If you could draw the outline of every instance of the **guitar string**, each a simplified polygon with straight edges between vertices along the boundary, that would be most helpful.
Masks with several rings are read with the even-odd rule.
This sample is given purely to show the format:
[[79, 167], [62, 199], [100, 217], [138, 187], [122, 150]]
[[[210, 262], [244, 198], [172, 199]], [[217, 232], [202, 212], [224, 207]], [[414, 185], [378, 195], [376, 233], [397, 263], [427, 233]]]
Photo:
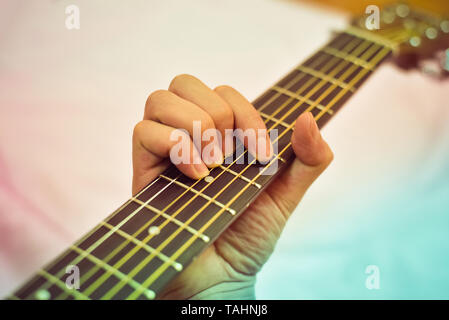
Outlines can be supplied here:
[[[164, 271], [168, 267], [166, 263], [161, 266], [154, 272], [151, 275], [147, 280], [142, 283], [141, 287], [128, 296], [127, 299], [132, 299], [136, 298], [140, 295], [142, 290], [144, 290], [154, 282]], [[197, 237], [196, 235], [193, 235], [188, 241], [171, 256], [172, 259], [176, 259], [184, 252]], [[384, 47], [375, 57], [373, 60], [377, 60], [376, 64], [388, 55], [392, 50]], [[224, 212], [225, 208], [221, 208], [215, 215], [215, 216], [206, 223], [199, 231], [202, 232], [208, 228], [210, 224], [211, 224]], [[226, 205], [226, 208], [233, 203], [252, 183], [247, 183], [245, 187], [240, 190]], [[366, 73], [366, 68], [365, 71], [357, 75], [350, 83], [352, 87], [359, 82]], [[253, 182], [266, 170], [267, 170], [276, 159], [273, 159], [259, 174], [250, 181]], [[339, 102], [337, 95], [332, 101], [326, 108], [328, 111], [338, 100]], [[290, 141], [287, 146], [280, 152], [281, 156], [291, 145]], [[317, 121], [324, 113], [322, 110], [321, 113], [314, 117]], [[338, 94], [341, 96], [346, 93], [348, 89], [344, 89]], [[283, 133], [287, 132], [288, 130], [293, 128], [294, 124], [293, 122]], [[343, 94], [339, 94], [342, 92]]]
[[[174, 232], [161, 244], [156, 248], [156, 251], [159, 252], [178, 234], [210, 204], [211, 200], [215, 200], [222, 192], [226, 190], [229, 185], [239, 177], [236, 176], [209, 201], [191, 217], [179, 228]], [[151, 254], [141, 262], [130, 272], [127, 274], [132, 278], [136, 274], [150, 261], [154, 258], [155, 254]], [[112, 296], [126, 284], [122, 281], [119, 281], [105, 296], [101, 297], [105, 299]], [[276, 123], [273, 127], [283, 120], [299, 106], [300, 106], [304, 103], [300, 102], [288, 112], [280, 119]], [[353, 72], [354, 72], [357, 66], [353, 66], [353, 68], [350, 68], [340, 80], [344, 80]], [[367, 57], [369, 57], [381, 48], [374, 45], [372, 50], [368, 50], [369, 54]], [[319, 89], [315, 87], [316, 90], [312, 90], [308, 93], [307, 93], [306, 97], [310, 97], [313, 93]], [[256, 162], [254, 160], [241, 172], [238, 174], [240, 175], [254, 163]], [[323, 99], [327, 96], [321, 96], [321, 99], [317, 100], [315, 104], [316, 105]], [[288, 130], [286, 130], [275, 140], [279, 140]], [[327, 81], [321, 79], [321, 86], [325, 84]], [[172, 215], [175, 216], [180, 212], [181, 208]], [[332, 85], [330, 89], [335, 89], [336, 85]], [[147, 236], [148, 237], [142, 241], [145, 242], [151, 237]], [[338, 71], [334, 71], [331, 73], [337, 73]], [[309, 107], [309, 109], [313, 109], [314, 107]], [[342, 65], [347, 65], [347, 62]], [[371, 42], [368, 43], [371, 45]]]
[[[142, 191], [144, 191], [148, 188], [144, 188], [144, 190]], [[264, 104], [267, 105], [269, 104]], [[160, 178], [156, 179], [157, 180]]]
[[[114, 257], [116, 253], [117, 253], [125, 246], [131, 241], [127, 240], [117, 248], [106, 257], [104, 259], [105, 262], [107, 262]], [[81, 279], [81, 283], [82, 283], [89, 278], [91, 274], [95, 273], [100, 267], [96, 266], [91, 269], [86, 273], [85, 273]], [[130, 237], [132, 237], [138, 234], [148, 226], [155, 219], [161, 215], [159, 214], [149, 221], [136, 232]], [[303, 72], [302, 74], [298, 75], [287, 83], [287, 88], [294, 84], [295, 82], [300, 80], [302, 77], [297, 76], [304, 76]], [[323, 61], [326, 57], [324, 55], [320, 55], [312, 64], [311, 67], [314, 67]], [[70, 294], [69, 292], [63, 292], [56, 298], [63, 298]], [[180, 198], [190, 190], [185, 190], [178, 198], [173, 201], [173, 203]], [[262, 110], [266, 106], [270, 105], [271, 101], [266, 101], [262, 107]], [[342, 33], [333, 40], [331, 41], [338, 41], [339, 39], [345, 33]], [[136, 198], [144, 191], [148, 188], [148, 187], [141, 191], [138, 195], [134, 196]], [[356, 40], [354, 39], [350, 39], [345, 43], [350, 42]], [[112, 213], [111, 217], [106, 219], [107, 220], [115, 216]], [[280, 95], [277, 92], [275, 95], [276, 96]], [[127, 203], [131, 202], [132, 200], [131, 198]], [[165, 211], [168, 207], [161, 210]], [[83, 240], [78, 241], [80, 244]], [[270, 120], [265, 120], [266, 123]], [[193, 187], [193, 184], [189, 189]], [[199, 182], [198, 180], [195, 184]], [[212, 183], [213, 181], [209, 182]]]

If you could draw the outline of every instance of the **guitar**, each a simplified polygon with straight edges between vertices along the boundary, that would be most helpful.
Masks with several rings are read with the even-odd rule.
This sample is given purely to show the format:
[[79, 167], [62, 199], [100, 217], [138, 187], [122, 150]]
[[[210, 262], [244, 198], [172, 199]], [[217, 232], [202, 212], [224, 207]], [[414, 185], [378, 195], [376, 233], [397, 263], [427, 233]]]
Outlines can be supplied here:
[[[169, 282], [181, 272], [233, 222], [294, 158], [290, 140], [296, 118], [302, 113], [308, 111], [312, 112], [320, 129], [328, 122], [382, 62], [391, 59], [406, 68], [419, 66], [420, 62], [433, 57], [449, 46], [449, 22], [436, 15], [412, 9], [403, 3], [382, 9], [380, 29], [368, 31], [365, 17], [357, 19], [344, 31], [336, 34], [328, 43], [261, 95], [253, 104], [260, 114], [269, 130], [277, 130], [278, 134], [273, 141], [278, 151], [270, 162], [263, 164], [251, 159], [244, 163], [237, 161], [242, 155], [230, 156], [235, 159], [211, 170], [209, 176], [199, 180], [193, 180], [180, 173], [175, 166], [171, 166], [52, 262], [38, 271], [35, 275], [7, 298], [12, 299], [156, 299]], [[444, 76], [449, 70], [449, 51], [445, 50], [438, 75]], [[79, 275], [80, 288], [73, 287], [71, 280]], [[272, 168], [277, 164], [273, 174], [263, 174]]]

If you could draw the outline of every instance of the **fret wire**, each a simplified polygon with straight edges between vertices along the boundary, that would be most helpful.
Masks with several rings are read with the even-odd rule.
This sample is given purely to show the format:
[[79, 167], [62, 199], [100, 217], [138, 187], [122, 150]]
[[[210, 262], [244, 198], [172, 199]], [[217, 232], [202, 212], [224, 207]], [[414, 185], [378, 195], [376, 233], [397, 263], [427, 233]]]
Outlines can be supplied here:
[[[222, 165], [218, 166], [223, 170], [224, 170], [230, 173], [235, 176], [237, 176], [241, 179], [246, 182], [250, 182], [251, 180], [248, 178], [244, 176], [239, 176], [238, 173], [231, 169]], [[261, 189], [262, 187], [261, 185], [255, 182], [252, 183], [256, 188]], [[235, 213], [234, 214], [235, 216]]]
[[[272, 102], [278, 98], [281, 94], [280, 93], [276, 93], [267, 101], [259, 108], [257, 109], [259, 112], [263, 111], [266, 107], [270, 106]], [[300, 73], [297, 75], [284, 86], [289, 87], [303, 79], [306, 75], [305, 73]], [[312, 63], [312, 66], [315, 67], [317, 66], [325, 60], [326, 56], [321, 56], [317, 58], [317, 60]]]
[[[313, 101], [309, 99], [308, 99], [303, 96], [284, 88], [276, 86], [273, 86], [272, 89], [289, 96], [302, 102], [304, 102], [310, 105], [313, 104]], [[317, 103], [316, 108], [322, 110], [326, 108], [322, 105]], [[331, 115], [333, 115], [333, 111], [331, 110], [326, 111]]]
[[[164, 217], [165, 219], [174, 223], [181, 227], [184, 226], [184, 223], [172, 216], [146, 203], [145, 207], [160, 216]], [[186, 230], [193, 234], [197, 235], [200, 238], [206, 243], [210, 241], [210, 239], [207, 235], [201, 234], [196, 230], [190, 226], [186, 226]], [[142, 204], [143, 202], [136, 198], [132, 199], [137, 203]]]
[[[147, 287], [159, 277], [158, 272], [159, 274], [165, 270], [167, 266], [162, 264], [145, 282], [144, 280], [143, 286]], [[176, 258], [190, 245], [189, 242], [191, 243], [195, 240], [195, 236], [193, 236], [176, 252], [172, 256], [172, 258]], [[126, 299], [131, 299], [136, 297], [140, 294], [140, 290], [137, 290]], [[218, 213], [213, 217], [217, 217], [210, 220], [215, 220], [225, 209], [220, 209]], [[205, 230], [213, 221], [210, 222], [203, 226], [200, 230], [201, 231]], [[267, 166], [251, 181], [255, 181], [256, 178], [260, 176], [262, 172], [268, 168]], [[254, 159], [241, 173], [247, 170], [255, 161]], [[234, 181], [232, 180], [222, 189], [220, 193], [230, 185]], [[291, 141], [283, 150], [280, 155], [287, 149], [291, 146]], [[240, 194], [242, 193], [247, 189], [250, 184], [246, 184], [248, 185], [238, 193]], [[237, 196], [235, 196], [231, 201], [226, 204], [227, 206], [231, 204], [235, 200]], [[287, 130], [285, 130], [277, 139], [284, 135]], [[350, 83], [355, 83], [359, 79], [354, 79]], [[152, 259], [147, 257], [141, 264], [146, 260], [152, 261], [150, 260]], [[197, 213], [202, 211], [205, 206], [202, 207]], [[186, 220], [186, 224], [188, 224], [193, 217], [187, 221]], [[350, 75], [348, 74], [342, 79], [346, 79], [345, 78]], [[274, 159], [269, 163], [271, 164]], [[165, 240], [169, 242], [169, 239]], [[290, 125], [293, 127], [294, 124]], [[360, 78], [363, 76], [361, 74]]]
[[[288, 88], [299, 81], [306, 76], [306, 73], [300, 73], [297, 75], [284, 86]], [[262, 111], [272, 103], [276, 99], [282, 94], [278, 92], [274, 95], [257, 110]], [[350, 51], [356, 46], [359, 39], [355, 38], [346, 43], [342, 50], [346, 49], [346, 50]], [[315, 68], [327, 58], [324, 56], [319, 56], [313, 63], [312, 61], [311, 67]], [[326, 61], [326, 66], [332, 67], [333, 64], [339, 61], [334, 57]], [[286, 106], [292, 100], [288, 99], [285, 103]], [[281, 105], [278, 109], [282, 109], [285, 105]], [[310, 80], [306, 83], [310, 85]], [[325, 71], [329, 68], [325, 68], [327, 69], [321, 71]], [[332, 63], [332, 65], [329, 64]]]
[[[135, 271], [146, 259], [145, 260], [132, 270], [131, 273], [140, 271], [140, 269], [137, 271]], [[198, 212], [192, 216], [188, 221], [192, 220], [200, 213]], [[174, 216], [176, 216], [183, 208], [179, 209], [178, 210], [178, 211], [174, 213]], [[165, 243], [170, 240], [171, 237], [170, 237], [162, 244], [165, 244], [164, 246], [166, 245]], [[120, 286], [120, 283], [115, 286], [115, 288], [116, 288]], [[107, 295], [108, 296], [109, 296], [113, 293], [109, 292]], [[144, 242], [148, 241], [148, 236], [144, 241]], [[148, 257], [150, 261], [152, 257], [151, 255]], [[174, 235], [173, 233], [172, 236], [176, 236], [176, 231]], [[191, 199], [191, 201], [196, 197], [196, 196]], [[223, 189], [219, 194], [223, 191], [226, 189]], [[159, 248], [163, 245], [161, 244], [158, 248]], [[214, 197], [214, 198], [218, 196], [218, 194]], [[234, 178], [232, 181], [233, 181], [236, 179]], [[283, 116], [286, 117], [287, 115]], [[118, 291], [120, 289], [119, 287]]]
[[[126, 232], [125, 232], [118, 228], [117, 233], [126, 239], [135, 244], [138, 245], [147, 251], [151, 253], [155, 252], [155, 249], [151, 247], [147, 244], [142, 243], [141, 241], [136, 238], [133, 237]], [[179, 262], [172, 260], [167, 256], [161, 252], [157, 254], [157, 256], [161, 261], [170, 263], [170, 264], [175, 270], [180, 271], [181, 271], [183, 267]], [[106, 222], [102, 222], [102, 225], [112, 230], [115, 227]], [[192, 234], [195, 234], [199, 232], [196, 232]]]
[[[84, 251], [90, 252], [94, 250], [114, 233], [112, 230], [104, 235], [87, 249]], [[128, 221], [143, 208], [142, 206], [134, 211], [127, 217], [116, 226], [117, 229]], [[164, 191], [167, 187], [171, 185], [171, 183], [165, 186], [147, 201], [148, 203], [155, 198], [159, 194]], [[81, 255], [74, 259], [68, 264], [75, 265], [79, 263], [84, 257]], [[58, 279], [65, 274], [65, 270], [63, 269], [55, 275]], [[41, 289], [48, 289], [49, 285], [48, 283], [45, 283], [36, 290]], [[79, 245], [83, 240], [79, 240], [73, 245]], [[149, 185], [146, 189], [160, 179], [158, 178]], [[97, 271], [99, 266], [94, 266], [92, 270], [96, 268]], [[100, 226], [98, 226], [97, 229], [98, 230]]]
[[346, 60], [364, 68], [368, 69], [372, 72], [374, 70], [374, 66], [368, 62], [365, 61], [351, 54], [342, 52], [340, 50], [330, 47], [324, 47], [321, 51], [339, 58]]
[[[336, 85], [334, 84], [329, 87], [319, 98], [314, 101], [304, 112], [311, 111], [322, 100], [335, 89]], [[308, 91], [304, 97], [305, 99], [309, 99], [312, 95], [325, 85], [326, 81], [322, 80], [317, 84], [315, 84], [313, 88], [309, 91]], [[290, 110], [277, 121], [275, 122], [274, 127], [279, 123], [279, 120], [283, 120], [287, 117], [300, 106], [302, 105], [302, 102], [300, 101], [290, 108]], [[331, 76], [333, 76], [342, 70], [348, 63], [344, 60], [334, 68], [330, 73]], [[366, 44], [364, 45], [360, 45], [356, 49], [356, 54], [360, 54], [365, 48], [369, 48], [371, 45], [371, 43], [365, 40]], [[340, 78], [340, 80], [345, 80], [353, 71], [356, 66], [352, 65]], [[368, 57], [379, 49], [374, 46], [373, 46], [362, 55]], [[274, 112], [273, 115], [277, 114], [277, 112]]]
[[385, 47], [390, 48], [393, 52], [397, 52], [398, 47], [397, 43], [395, 43], [383, 37], [379, 36], [372, 32], [364, 30], [354, 26], [349, 26], [344, 32], [360, 38], [366, 39], [378, 44], [383, 47]]
[[[89, 300], [89, 298], [75, 290], [72, 290], [69, 292], [67, 287], [65, 283], [63, 282], [58, 278], [49, 273], [43, 269], [42, 269], [37, 273], [47, 279], [51, 284], [55, 284], [56, 285], [65, 292], [70, 294], [74, 296], [76, 298], [80, 300]], [[37, 292], [38, 290], [34, 291]]]
[[[99, 259], [90, 253], [72, 244], [71, 249], [84, 256], [108, 272], [112, 274], [121, 280], [126, 280], [128, 284], [136, 290], [143, 290], [146, 294], [147, 297], [155, 297], [155, 293], [149, 289], [143, 288], [141, 284], [137, 282], [133, 279], [124, 274], [120, 271], [109, 265], [103, 261]], [[96, 290], [97, 288], [90, 289], [92, 290], [87, 289], [82, 293], [86, 296], [88, 296]]]
[[[320, 71], [327, 72], [334, 67], [331, 74], [333, 76], [336, 74], [347, 65], [347, 61], [340, 61], [334, 57], [324, 65]], [[346, 46], [350, 51], [356, 46], [357, 54], [361, 53], [367, 47], [371, 45], [371, 43], [367, 41], [361, 43], [357, 46], [359, 39], [354, 39]], [[311, 78], [294, 93], [300, 94], [315, 82], [316, 78]], [[311, 96], [325, 84], [325, 82], [323, 79], [317, 86], [316, 83], [312, 89], [309, 89], [313, 91], [312, 93], [310, 90], [304, 98], [307, 99]], [[294, 98], [289, 98], [279, 107], [276, 110], [272, 115], [272, 116], [276, 115], [284, 109]], [[295, 104], [291, 109], [296, 110], [296, 108], [302, 104]]]
[[[165, 179], [169, 181], [173, 181], [176, 184], [184, 188], [185, 189], [189, 190], [192, 192], [197, 194], [204, 199], [212, 201], [213, 203], [222, 208], [224, 207], [224, 205], [218, 201], [214, 200], [212, 200], [212, 198], [200, 192], [195, 189], [191, 188], [188, 186], [178, 181], [174, 181], [170, 178], [166, 176], [161, 174], [160, 176]], [[236, 214], [235, 210], [231, 208], [227, 208], [227, 211], [234, 215]]]
[[[274, 117], [263, 112], [259, 112], [259, 113], [261, 116], [261, 117], [266, 119], [267, 120], [275, 121], [277, 118]], [[285, 127], [288, 127], [289, 126], [286, 122], [282, 121], [280, 121], [280, 124]]]
[[[345, 43], [344, 42], [344, 47], [341, 49], [343, 50], [345, 49], [349, 51], [353, 49], [359, 39], [354, 37], [354, 38]], [[288, 88], [292, 85], [300, 81], [306, 74], [302, 73], [301, 73], [297, 75], [284, 86]], [[273, 102], [276, 98], [280, 96], [280, 95], [278, 92], [260, 107], [256, 110], [261, 111], [262, 111]], [[311, 63], [311, 67], [315, 68], [316, 67], [323, 62], [326, 58], [325, 56], [319, 56], [316, 60]], [[340, 36], [344, 35], [344, 33], [341, 33], [340, 35], [336, 37], [333, 41], [337, 41]], [[323, 48], [327, 46], [329, 44], [325, 44], [321, 49], [316, 52], [318, 52]], [[330, 59], [327, 63], [328, 63], [334, 59]], [[310, 60], [313, 56], [309, 58]]]
[[[344, 89], [348, 88], [347, 84], [321, 72], [315, 70], [306, 66], [298, 66], [297, 69], [298, 70], [302, 72], [306, 73], [315, 77], [326, 81], [336, 85]], [[355, 88], [349, 88], [350, 91], [355, 92]]]
[[[342, 97], [346, 92], [342, 91], [341, 91], [331, 100], [325, 110], [320, 111], [320, 112], [317, 116], [318, 119], [321, 118], [324, 113], [338, 101], [338, 99]], [[380, 53], [373, 59], [375, 64], [376, 64], [382, 60], [388, 54], [389, 54], [391, 49], [387, 48], [383, 48], [380, 52], [384, 53], [384, 55], [379, 55]], [[358, 74], [356, 76], [350, 83], [353, 85], [359, 81], [359, 80], [369, 71], [365, 69], [361, 69], [363, 70]]]

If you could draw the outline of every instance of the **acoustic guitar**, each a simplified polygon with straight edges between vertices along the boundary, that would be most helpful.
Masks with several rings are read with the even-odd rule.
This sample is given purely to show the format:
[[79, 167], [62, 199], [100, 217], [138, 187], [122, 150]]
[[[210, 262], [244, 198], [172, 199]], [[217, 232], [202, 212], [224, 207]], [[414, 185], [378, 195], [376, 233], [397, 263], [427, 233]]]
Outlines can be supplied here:
[[[335, 34], [331, 40], [264, 93], [253, 104], [270, 130], [279, 130], [274, 142], [278, 151], [270, 162], [261, 165], [253, 159], [242, 163], [236, 159], [213, 169], [208, 176], [200, 180], [193, 180], [183, 175], [172, 165], [144, 188], [49, 264], [41, 269], [7, 299], [155, 299], [172, 279], [181, 272], [233, 222], [289, 163], [295, 157], [290, 142], [295, 120], [302, 112], [311, 111], [320, 128], [324, 126], [377, 68], [385, 60], [392, 60], [407, 68], [419, 66], [422, 61], [440, 55], [436, 74], [443, 77], [449, 69], [449, 50], [444, 51], [449, 45], [449, 21], [434, 13], [427, 13], [403, 4], [397, 4], [383, 9], [379, 17], [367, 14], [357, 19], [345, 30]], [[68, 285], [73, 275], [80, 275], [79, 288]], [[272, 167], [276, 160], [277, 164], [274, 174], [262, 174]], [[380, 28], [376, 30], [376, 22], [380, 22]]]

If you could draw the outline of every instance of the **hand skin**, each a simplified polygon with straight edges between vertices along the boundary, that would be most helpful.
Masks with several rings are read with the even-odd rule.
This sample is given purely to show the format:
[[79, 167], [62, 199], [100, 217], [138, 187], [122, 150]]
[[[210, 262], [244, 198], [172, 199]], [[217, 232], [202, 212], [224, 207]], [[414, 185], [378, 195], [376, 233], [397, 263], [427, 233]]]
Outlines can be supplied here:
[[[333, 154], [327, 143], [322, 138], [312, 114], [308, 111], [297, 118], [291, 141], [296, 157], [293, 162], [239, 217], [229, 228], [171, 283], [158, 298], [164, 299], [255, 299], [254, 285], [257, 273], [270, 256], [289, 216], [298, 204], [308, 188], [333, 160]], [[265, 124], [253, 106], [240, 94], [234, 89], [228, 86], [220, 86], [212, 90], [195, 77], [188, 75], [179, 75], [172, 80], [168, 90], [155, 91], [149, 97], [146, 104], [143, 121], [136, 124], [133, 135], [133, 194], [137, 193], [166, 168], [171, 147], [176, 143], [169, 139], [170, 133], [177, 128], [184, 128], [191, 133], [193, 120], [200, 120], [203, 128], [215, 128], [223, 134], [225, 129], [242, 128], [265, 128]], [[209, 168], [216, 166], [224, 156], [218, 151], [209, 159], [204, 159], [199, 165], [187, 164], [177, 164], [178, 169], [191, 178], [197, 179], [206, 176]], [[198, 157], [204, 145], [195, 146], [191, 140], [191, 159]], [[249, 151], [260, 159], [265, 159], [270, 155], [262, 154], [253, 146], [245, 144]]]

